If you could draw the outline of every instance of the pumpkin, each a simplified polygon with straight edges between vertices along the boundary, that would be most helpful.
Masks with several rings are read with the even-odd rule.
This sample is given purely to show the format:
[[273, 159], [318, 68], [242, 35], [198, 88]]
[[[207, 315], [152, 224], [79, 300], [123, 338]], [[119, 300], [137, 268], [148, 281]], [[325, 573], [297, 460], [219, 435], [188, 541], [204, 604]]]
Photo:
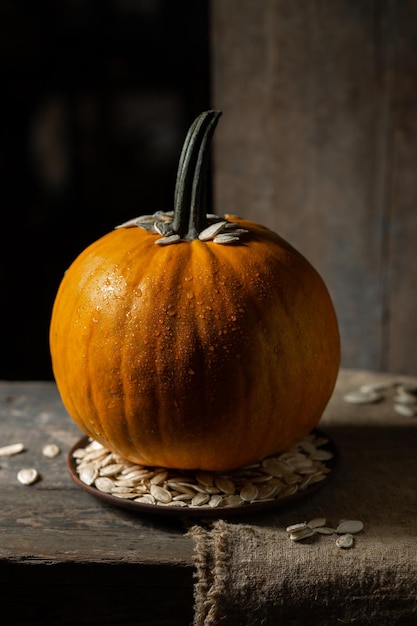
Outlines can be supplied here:
[[83, 432], [131, 462], [183, 469], [230, 470], [290, 448], [317, 425], [333, 391], [339, 367], [340, 349], [338, 326], [333, 304], [322, 278], [304, 256], [274, 232], [254, 222], [228, 214], [223, 218], [206, 213], [205, 186], [210, 140], [221, 112], [205, 111], [192, 124], [180, 156], [173, 211], [142, 215], [116, 228], [82, 251], [65, 273], [54, 302], [50, 330], [50, 347], [54, 375], [64, 406]]

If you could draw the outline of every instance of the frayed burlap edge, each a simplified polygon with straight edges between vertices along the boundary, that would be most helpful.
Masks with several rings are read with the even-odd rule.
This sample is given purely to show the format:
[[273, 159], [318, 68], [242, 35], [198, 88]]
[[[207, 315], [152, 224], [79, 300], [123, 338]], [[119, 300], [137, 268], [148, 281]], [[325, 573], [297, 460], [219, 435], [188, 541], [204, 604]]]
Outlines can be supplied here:
[[195, 611], [194, 616], [194, 626], [214, 626], [217, 622], [217, 610], [219, 597], [224, 593], [226, 558], [227, 536], [227, 525], [222, 519], [213, 523], [209, 530], [197, 525], [192, 527], [189, 532], [194, 544], [194, 560], [196, 571], [195, 575], [196, 581], [194, 588]]

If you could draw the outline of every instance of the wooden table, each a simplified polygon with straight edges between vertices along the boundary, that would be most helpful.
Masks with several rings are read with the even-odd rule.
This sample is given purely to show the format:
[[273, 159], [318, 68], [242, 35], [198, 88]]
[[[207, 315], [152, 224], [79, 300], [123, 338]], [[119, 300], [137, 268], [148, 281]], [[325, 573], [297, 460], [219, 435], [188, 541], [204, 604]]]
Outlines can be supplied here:
[[[17, 442], [23, 442], [26, 450], [12, 457], [0, 457], [1, 506], [0, 511], [0, 571], [2, 578], [1, 623], [40, 624], [138, 624], [142, 626], [189, 625], [193, 619], [193, 544], [182, 519], [145, 515], [107, 504], [80, 489], [71, 479], [66, 467], [67, 452], [82, 435], [63, 407], [53, 382], [1, 382], [0, 387], [0, 446]], [[352, 413], [352, 427], [356, 427], [360, 409], [343, 401], [344, 392], [370, 380], [393, 380], [394, 376], [365, 372], [341, 371], [336, 391], [320, 425], [333, 430], [340, 416], [343, 421]], [[370, 409], [368, 428], [383, 425], [387, 412], [393, 412], [387, 403]], [[27, 487], [17, 481], [17, 472], [23, 467], [35, 467], [42, 478], [36, 483]], [[41, 448], [48, 443], [57, 443], [62, 453], [54, 459], [44, 458]], [[416, 435], [417, 418], [398, 418], [402, 423], [410, 425]]]

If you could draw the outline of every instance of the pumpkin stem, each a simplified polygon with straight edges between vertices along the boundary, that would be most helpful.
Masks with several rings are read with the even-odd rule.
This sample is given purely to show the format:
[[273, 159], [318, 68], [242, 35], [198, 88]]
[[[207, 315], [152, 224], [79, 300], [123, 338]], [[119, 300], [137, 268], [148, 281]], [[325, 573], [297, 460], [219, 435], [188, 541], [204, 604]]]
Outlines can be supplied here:
[[174, 198], [174, 217], [172, 225], [173, 231], [183, 238], [191, 241], [198, 238], [199, 233], [208, 226], [207, 215], [207, 183], [210, 142], [221, 113], [222, 112], [211, 110], [202, 113], [196, 118], [189, 130], [184, 143], [179, 161]]

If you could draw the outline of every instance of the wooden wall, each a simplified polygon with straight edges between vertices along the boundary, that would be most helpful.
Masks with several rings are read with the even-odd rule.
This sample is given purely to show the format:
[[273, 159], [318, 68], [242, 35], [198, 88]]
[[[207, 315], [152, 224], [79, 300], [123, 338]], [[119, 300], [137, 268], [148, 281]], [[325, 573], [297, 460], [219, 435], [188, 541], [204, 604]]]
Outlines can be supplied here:
[[214, 143], [214, 200], [216, 211], [236, 213], [260, 222], [283, 235], [313, 263], [325, 279], [335, 303], [342, 335], [342, 365], [346, 367], [381, 369], [417, 375], [417, 0], [211, 0], [211, 41], [212, 105], [223, 111]]

